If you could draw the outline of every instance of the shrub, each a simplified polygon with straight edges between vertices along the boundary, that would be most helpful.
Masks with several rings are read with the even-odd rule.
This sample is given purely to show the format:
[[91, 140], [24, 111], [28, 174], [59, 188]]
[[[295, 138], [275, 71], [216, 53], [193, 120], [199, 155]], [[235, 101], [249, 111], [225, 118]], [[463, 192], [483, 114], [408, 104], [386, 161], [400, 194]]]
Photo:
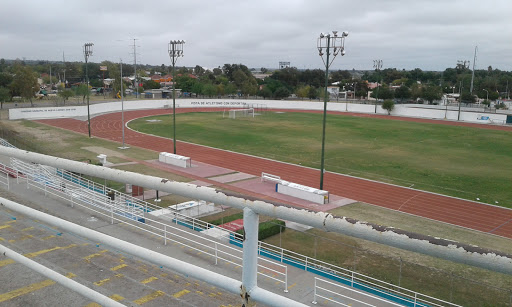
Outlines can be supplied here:
[[228, 216], [211, 221], [208, 223], [215, 225], [220, 225], [224, 223], [228, 223], [235, 220], [242, 219], [243, 219], [243, 212], [242, 212], [240, 213], [239, 213]]
[[[285, 229], [285, 222], [280, 220], [276, 219], [261, 223], [260, 222], [259, 227], [258, 240], [263, 240], [274, 235], [278, 234]], [[240, 230], [236, 232], [242, 234], [243, 234], [243, 230]], [[283, 230], [280, 229], [282, 228]]]
[[388, 116], [394, 108], [394, 101], [390, 100], [385, 100], [382, 105], [382, 108], [388, 111]]

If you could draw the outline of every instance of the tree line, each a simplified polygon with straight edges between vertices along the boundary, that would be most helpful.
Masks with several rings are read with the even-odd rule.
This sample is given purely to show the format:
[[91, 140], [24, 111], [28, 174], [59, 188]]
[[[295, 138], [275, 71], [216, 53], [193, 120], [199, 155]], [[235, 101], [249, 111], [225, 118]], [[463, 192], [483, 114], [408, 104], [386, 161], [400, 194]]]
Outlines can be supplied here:
[[[493, 100], [509, 97], [512, 84], [512, 72], [507, 72], [489, 67], [485, 70], [474, 71], [473, 94], [470, 93], [472, 71], [462, 64], [440, 72], [424, 71], [418, 68], [409, 71], [392, 68], [364, 72], [341, 70], [330, 72], [328, 83], [338, 85], [341, 91], [351, 91], [357, 99], [365, 99], [370, 91], [372, 97], [382, 100], [393, 99], [399, 102], [423, 100], [429, 103], [433, 103], [446, 93], [461, 93], [462, 102], [474, 102], [476, 98]], [[116, 97], [124, 81], [124, 88], [134, 88], [134, 81], [139, 87], [139, 92], [149, 89], [160, 88], [160, 83], [144, 78], [155, 74], [168, 75], [172, 73], [172, 68], [163, 64], [159, 66], [137, 65], [137, 80], [131, 81], [121, 80], [119, 63], [104, 61], [100, 63], [88, 63], [86, 76], [85, 63], [79, 62], [53, 63], [38, 61], [27, 63], [19, 60], [8, 62], [0, 58], [0, 102], [11, 101], [13, 97], [19, 96], [31, 101], [40, 89], [36, 79], [43, 77], [42, 82], [50, 86], [64, 102], [71, 97], [76, 96], [84, 100], [88, 92], [85, 80], [89, 78], [91, 87], [103, 88], [103, 78], [115, 79], [110, 86], [112, 97]], [[283, 99], [294, 95], [301, 99], [318, 99], [323, 98], [325, 82], [325, 71], [318, 69], [300, 70], [294, 67], [271, 71], [261, 67], [261, 73], [267, 72], [265, 79], [256, 79], [253, 70], [242, 64], [225, 64], [209, 71], [198, 65], [192, 68], [176, 67], [176, 87], [184, 93], [207, 97], [222, 97], [227, 95], [246, 98], [256, 96], [275, 99]], [[133, 65], [123, 65], [123, 77], [133, 76], [135, 71]], [[378, 88], [372, 89], [368, 86], [373, 82], [378, 83]], [[101, 71], [100, 66], [107, 66], [107, 71]]]

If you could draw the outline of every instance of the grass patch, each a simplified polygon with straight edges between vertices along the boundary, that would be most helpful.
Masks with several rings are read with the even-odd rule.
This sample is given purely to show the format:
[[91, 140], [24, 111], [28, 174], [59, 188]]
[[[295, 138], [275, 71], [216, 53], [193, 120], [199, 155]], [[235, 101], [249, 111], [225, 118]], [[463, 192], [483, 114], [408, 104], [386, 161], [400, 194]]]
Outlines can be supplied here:
[[[402, 185], [468, 199], [479, 198], [486, 202], [511, 207], [512, 191], [509, 187], [510, 175], [512, 171], [512, 133], [485, 129], [379, 119], [329, 115], [327, 122], [325, 163], [327, 170]], [[249, 119], [237, 120], [222, 117], [222, 112], [177, 114], [177, 134], [182, 140], [205, 145], [312, 167], [319, 168], [321, 143], [322, 115], [306, 113], [274, 113]], [[154, 116], [161, 122], [147, 122], [147, 118], [131, 121], [130, 128], [143, 132], [171, 138], [171, 118], [167, 116]]]

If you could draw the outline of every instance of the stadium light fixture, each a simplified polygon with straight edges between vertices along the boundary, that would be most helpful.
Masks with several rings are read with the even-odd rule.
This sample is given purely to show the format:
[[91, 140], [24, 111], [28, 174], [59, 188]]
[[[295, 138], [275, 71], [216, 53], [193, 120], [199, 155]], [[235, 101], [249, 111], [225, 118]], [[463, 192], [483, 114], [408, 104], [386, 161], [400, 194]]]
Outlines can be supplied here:
[[91, 56], [93, 52], [92, 47], [95, 44], [91, 43], [85, 43], [83, 47], [83, 51], [85, 60], [86, 72], [87, 92], [87, 103], [88, 123], [88, 134], [90, 139], [91, 137], [91, 132], [90, 117], [89, 96], [90, 93], [89, 88], [88, 64], [88, 60], [89, 56]]
[[[321, 166], [320, 189], [323, 190], [323, 182], [325, 169], [324, 166], [325, 141], [326, 121], [326, 116], [328, 96], [328, 71], [330, 66], [338, 54], [345, 55], [344, 43], [345, 39], [348, 35], [348, 32], [343, 31], [341, 36], [338, 36], [338, 31], [332, 31], [332, 35], [327, 32], [327, 34], [321, 33], [317, 41], [317, 48], [320, 56], [325, 66], [325, 81], [324, 104], [323, 119], [322, 138], [321, 161]], [[331, 48], [332, 50], [332, 57], [331, 61], [329, 58], [331, 54]], [[326, 55], [326, 59], [324, 61], [324, 54]]]
[[176, 118], [175, 113], [176, 115], [175, 108], [175, 65], [178, 58], [184, 56], [183, 51], [183, 46], [185, 42], [184, 40], [171, 40], [168, 45], [168, 51], [171, 61], [173, 69], [172, 89], [173, 101], [173, 141], [174, 149], [173, 153], [176, 154]]

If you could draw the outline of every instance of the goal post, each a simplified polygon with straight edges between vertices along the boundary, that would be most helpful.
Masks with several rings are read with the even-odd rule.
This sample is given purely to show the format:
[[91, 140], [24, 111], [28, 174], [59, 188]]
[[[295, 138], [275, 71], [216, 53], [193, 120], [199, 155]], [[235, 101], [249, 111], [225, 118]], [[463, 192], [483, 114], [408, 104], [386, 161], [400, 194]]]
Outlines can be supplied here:
[[241, 117], [254, 117], [255, 114], [254, 109], [255, 108], [248, 108], [244, 109], [230, 109], [229, 112], [229, 118], [235, 119]]

